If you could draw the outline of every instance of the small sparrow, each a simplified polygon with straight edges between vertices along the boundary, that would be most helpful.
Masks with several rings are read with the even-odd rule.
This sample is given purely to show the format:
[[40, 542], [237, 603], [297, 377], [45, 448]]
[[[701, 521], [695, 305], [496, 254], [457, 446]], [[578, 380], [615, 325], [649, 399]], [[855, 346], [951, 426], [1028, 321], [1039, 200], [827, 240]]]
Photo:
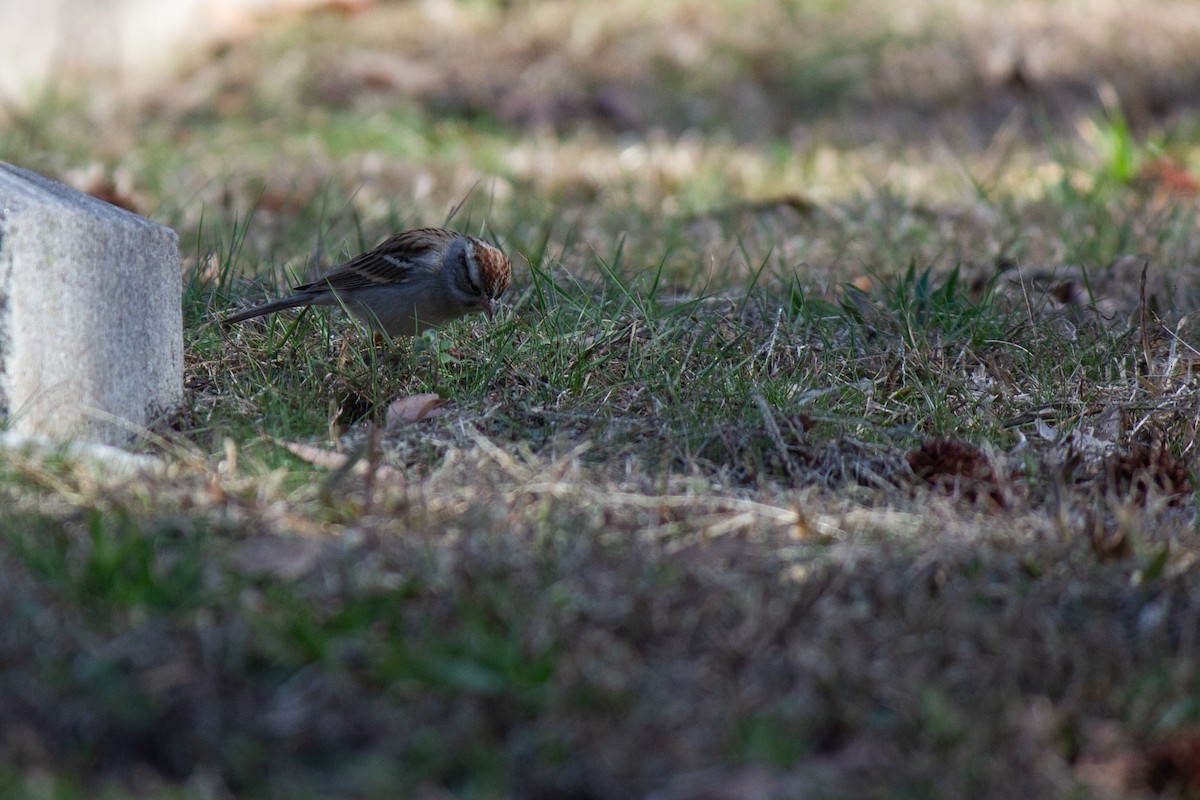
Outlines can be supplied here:
[[397, 234], [375, 248], [344, 263], [316, 281], [295, 287], [295, 294], [233, 314], [221, 322], [226, 325], [289, 308], [314, 305], [341, 305], [365, 322], [393, 336], [410, 336], [481, 310], [491, 319], [494, 301], [509, 287], [512, 274], [510, 260], [497, 248], [477, 238], [438, 228], [421, 228]]

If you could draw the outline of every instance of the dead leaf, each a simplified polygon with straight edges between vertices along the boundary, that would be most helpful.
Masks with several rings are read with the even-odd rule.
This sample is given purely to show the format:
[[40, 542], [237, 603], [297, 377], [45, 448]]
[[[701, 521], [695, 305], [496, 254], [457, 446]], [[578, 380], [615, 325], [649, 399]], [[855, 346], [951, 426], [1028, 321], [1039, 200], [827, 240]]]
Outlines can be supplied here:
[[1010, 485], [1012, 476], [998, 476], [991, 461], [983, 451], [958, 440], [940, 438], [927, 440], [917, 450], [910, 452], [907, 459], [914, 476], [941, 493], [949, 495], [959, 493], [971, 503], [985, 500], [1000, 508], [1007, 507], [1004, 485]]
[[422, 421], [446, 414], [449, 410], [445, 407], [446, 401], [435, 393], [425, 393], [402, 397], [391, 402], [386, 410], [385, 430], [391, 432], [405, 425]]
[[1192, 497], [1193, 489], [1188, 463], [1175, 458], [1164, 442], [1159, 441], [1149, 445], [1136, 442], [1113, 454], [1105, 463], [1107, 489], [1123, 497], [1130, 497], [1143, 503], [1151, 493], [1167, 498], [1169, 504], [1175, 506], [1183, 505]]
[[1153, 792], [1161, 794], [1173, 789], [1186, 797], [1193, 797], [1200, 792], [1200, 732], [1180, 732], [1169, 737], [1150, 749], [1146, 756], [1146, 783]]
[[869, 293], [874, 288], [874, 282], [872, 278], [864, 275], [860, 275], [852, 280], [851, 283], [856, 289], [865, 293]]
[[135, 213], [139, 213], [139, 204], [130, 194], [121, 190], [111, 178], [103, 177], [84, 187], [84, 191], [88, 194], [110, 204]]
[[1138, 171], [1137, 180], [1141, 184], [1170, 196], [1195, 196], [1200, 193], [1200, 181], [1181, 164], [1167, 157], [1159, 157], [1148, 162]]

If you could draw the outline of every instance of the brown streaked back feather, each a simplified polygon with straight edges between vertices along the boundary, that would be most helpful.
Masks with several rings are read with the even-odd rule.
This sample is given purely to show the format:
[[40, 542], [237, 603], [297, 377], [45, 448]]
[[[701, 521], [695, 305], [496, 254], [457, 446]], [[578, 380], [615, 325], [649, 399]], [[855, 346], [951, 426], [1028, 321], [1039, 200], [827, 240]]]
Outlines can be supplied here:
[[433, 228], [423, 228], [403, 232], [388, 239], [375, 248], [346, 262], [315, 281], [295, 287], [296, 292], [327, 290], [348, 291], [382, 285], [396, 285], [404, 282], [421, 257], [440, 249], [457, 234], [443, 229]]

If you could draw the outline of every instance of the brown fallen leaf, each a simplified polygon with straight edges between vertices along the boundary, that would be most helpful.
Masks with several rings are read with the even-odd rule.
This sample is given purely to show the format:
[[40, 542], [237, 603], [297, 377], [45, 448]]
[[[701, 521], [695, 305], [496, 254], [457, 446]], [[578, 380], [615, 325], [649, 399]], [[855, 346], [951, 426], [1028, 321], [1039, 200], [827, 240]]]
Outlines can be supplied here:
[[445, 406], [446, 400], [434, 393], [424, 393], [399, 398], [391, 402], [388, 406], [385, 419], [385, 430], [390, 432], [409, 424], [419, 422], [446, 414], [448, 410]]
[[110, 204], [135, 213], [140, 213], [139, 205], [132, 195], [120, 189], [112, 178], [106, 177], [98, 177], [82, 189], [88, 194]]
[[1193, 731], [1177, 732], [1148, 750], [1146, 755], [1145, 782], [1154, 793], [1161, 794], [1174, 790], [1184, 797], [1194, 797], [1200, 794], [1200, 733]]
[[1122, 497], [1127, 497], [1143, 503], [1151, 493], [1165, 498], [1168, 504], [1179, 507], [1189, 501], [1194, 491], [1188, 463], [1174, 457], [1164, 442], [1159, 441], [1149, 445], [1135, 442], [1111, 455], [1105, 464], [1107, 490]]
[[874, 287], [874, 280], [869, 276], [861, 275], [851, 280], [850, 284], [860, 291], [868, 294]]
[[1139, 171], [1136, 178], [1138, 183], [1152, 190], [1164, 193], [1169, 196], [1195, 196], [1200, 193], [1200, 179], [1188, 171], [1186, 167], [1167, 157], [1159, 157], [1148, 162]]
[[992, 463], [982, 451], [964, 442], [952, 439], [937, 438], [928, 440], [908, 455], [908, 463], [915, 477], [942, 494], [949, 495], [960, 493], [970, 504], [983, 500], [998, 508], [1007, 508], [1007, 499], [1004, 487], [1010, 484], [1009, 476], [999, 476], [995, 474]]

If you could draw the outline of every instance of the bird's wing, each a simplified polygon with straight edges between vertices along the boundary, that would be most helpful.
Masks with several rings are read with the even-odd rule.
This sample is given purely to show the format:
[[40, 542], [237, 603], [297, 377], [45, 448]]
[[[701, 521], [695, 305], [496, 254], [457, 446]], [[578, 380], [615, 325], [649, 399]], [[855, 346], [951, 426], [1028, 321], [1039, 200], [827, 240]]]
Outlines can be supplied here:
[[342, 264], [318, 280], [296, 287], [297, 292], [328, 290], [341, 292], [379, 286], [397, 285], [405, 282], [420, 263], [423, 256], [442, 248], [453, 233], [442, 229], [429, 228], [407, 231], [396, 235], [386, 240], [377, 247]]

